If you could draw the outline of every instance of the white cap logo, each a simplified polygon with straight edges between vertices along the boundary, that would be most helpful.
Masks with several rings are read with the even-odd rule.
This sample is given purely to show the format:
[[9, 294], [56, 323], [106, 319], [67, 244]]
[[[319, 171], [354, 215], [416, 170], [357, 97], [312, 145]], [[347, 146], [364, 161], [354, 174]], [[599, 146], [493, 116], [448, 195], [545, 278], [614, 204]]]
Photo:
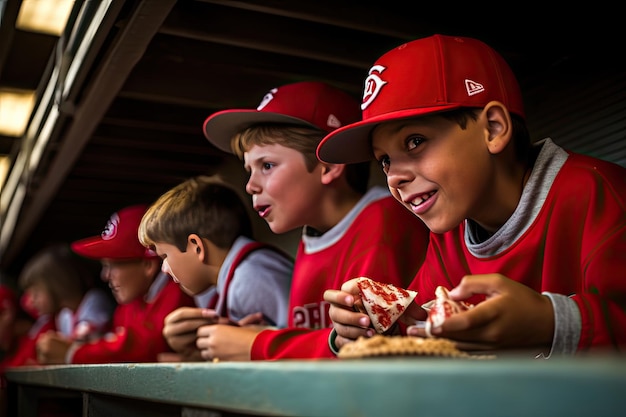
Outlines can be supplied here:
[[465, 79], [465, 85], [468, 96], [471, 96], [482, 92], [486, 90], [485, 89], [484, 86], [480, 83], [473, 81], [469, 79]]
[[387, 68], [381, 65], [374, 65], [370, 70], [368, 76], [365, 81], [365, 86], [363, 96], [363, 101], [361, 105], [361, 109], [364, 110], [372, 103], [379, 93], [383, 87], [387, 82], [382, 80], [379, 75]]
[[102, 240], [110, 240], [115, 238], [119, 224], [120, 219], [117, 213], [114, 213], [108, 221], [106, 226], [101, 234]]
[[261, 102], [257, 108], [257, 111], [261, 111], [274, 97], [274, 95], [278, 90], [279, 89], [275, 88], [271, 90], [263, 97], [263, 98]]

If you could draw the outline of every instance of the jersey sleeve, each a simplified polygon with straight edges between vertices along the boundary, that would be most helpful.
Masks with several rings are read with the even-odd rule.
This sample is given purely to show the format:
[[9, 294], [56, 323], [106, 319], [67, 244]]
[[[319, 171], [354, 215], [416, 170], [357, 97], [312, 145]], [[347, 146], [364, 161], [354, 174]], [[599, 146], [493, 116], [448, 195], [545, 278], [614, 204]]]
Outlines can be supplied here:
[[175, 309], [185, 306], [196, 306], [192, 298], [181, 291], [177, 284], [169, 280], [151, 304], [140, 301], [135, 301], [125, 305], [118, 306], [114, 315], [114, 330], [98, 340], [79, 344], [73, 344], [67, 356], [67, 362], [77, 364], [133, 362], [155, 362], [159, 353], [171, 351], [162, 334], [163, 325], [165, 316]]
[[[623, 168], [605, 161], [595, 160], [583, 155], [572, 154], [556, 178], [544, 205], [552, 208], [546, 230], [545, 246], [542, 251], [545, 262], [541, 291], [564, 295], [576, 302], [580, 313], [581, 325], [577, 351], [583, 353], [590, 351], [623, 350], [626, 345], [626, 282], [624, 278], [626, 270], [626, 172]], [[564, 322], [562, 327], [566, 330], [568, 322]]]
[[315, 330], [302, 328], [286, 328], [288, 329], [270, 330], [265, 330], [258, 334], [254, 342], [251, 354], [251, 360], [301, 359], [314, 358], [319, 359], [336, 359], [336, 355], [331, 351], [328, 345], [328, 339], [332, 328], [319, 329]]
[[578, 347], [579, 352], [606, 346], [612, 349], [626, 347], [626, 263], [626, 176], [622, 170], [608, 181], [600, 181], [602, 171], [596, 170], [597, 181], [586, 185], [581, 183], [578, 187], [594, 190], [589, 196], [605, 196], [601, 198], [590, 198], [588, 202], [581, 201], [576, 203], [587, 207], [585, 214], [587, 220], [580, 232], [581, 238], [581, 269], [583, 273], [581, 290], [570, 296], [578, 304], [582, 321], [581, 335]]

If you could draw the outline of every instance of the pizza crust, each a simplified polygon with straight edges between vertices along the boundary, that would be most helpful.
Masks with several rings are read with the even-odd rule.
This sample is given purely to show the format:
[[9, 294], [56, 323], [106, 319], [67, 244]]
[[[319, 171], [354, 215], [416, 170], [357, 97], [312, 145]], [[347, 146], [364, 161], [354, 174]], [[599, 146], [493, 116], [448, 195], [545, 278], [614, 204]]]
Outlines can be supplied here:
[[455, 343], [451, 340], [443, 338], [425, 338], [409, 336], [386, 336], [377, 334], [370, 338], [360, 337], [355, 341], [342, 346], [338, 353], [338, 357], [344, 359], [366, 358], [371, 357], [402, 356], [419, 356], [440, 357], [474, 359], [494, 359], [495, 355], [472, 355], [456, 348]]

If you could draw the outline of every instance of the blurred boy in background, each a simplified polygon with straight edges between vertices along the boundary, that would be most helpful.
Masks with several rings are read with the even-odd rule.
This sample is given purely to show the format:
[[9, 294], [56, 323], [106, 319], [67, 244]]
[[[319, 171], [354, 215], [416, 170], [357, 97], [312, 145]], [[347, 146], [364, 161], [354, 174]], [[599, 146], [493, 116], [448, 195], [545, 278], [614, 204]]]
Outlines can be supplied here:
[[194, 306], [194, 299], [183, 293], [173, 281], [169, 275], [161, 270], [161, 259], [152, 251], [147, 249], [139, 242], [137, 234], [140, 221], [147, 207], [143, 205], [135, 205], [121, 209], [111, 216], [102, 234], [74, 242], [71, 246], [74, 252], [87, 258], [98, 260], [102, 263], [101, 277], [108, 285], [118, 305], [115, 309], [111, 331], [97, 340], [82, 342], [71, 341], [54, 334], [48, 333], [37, 342], [38, 356], [41, 363], [101, 363], [124, 362], [155, 362], [159, 353], [171, 351], [162, 335], [164, 317], [179, 306]]
[[[84, 260], [72, 252], [68, 244], [59, 243], [47, 246], [35, 254], [23, 267], [18, 278], [18, 285], [23, 292], [18, 302], [18, 293], [3, 284], [0, 288], [0, 339], [5, 355], [0, 363], [0, 416], [6, 413], [4, 372], [6, 368], [44, 364], [38, 356], [37, 347], [38, 342], [48, 337], [56, 337], [69, 343], [81, 343], [101, 337], [109, 328], [115, 303], [105, 291], [95, 285], [95, 279]], [[46, 400], [38, 406], [47, 413], [40, 415], [55, 415], [63, 409], [64, 405], [60, 402]]]
[[25, 265], [18, 278], [18, 283], [23, 292], [22, 300], [27, 300], [27, 308], [32, 311], [33, 316], [36, 320], [28, 332], [28, 336], [22, 338], [14, 353], [3, 362], [6, 367], [38, 364], [37, 343], [49, 334], [70, 341], [83, 342], [101, 337], [109, 328], [115, 303], [103, 290], [95, 286], [94, 279], [85, 263], [71, 251], [69, 245], [60, 243], [45, 247], [31, 258]]

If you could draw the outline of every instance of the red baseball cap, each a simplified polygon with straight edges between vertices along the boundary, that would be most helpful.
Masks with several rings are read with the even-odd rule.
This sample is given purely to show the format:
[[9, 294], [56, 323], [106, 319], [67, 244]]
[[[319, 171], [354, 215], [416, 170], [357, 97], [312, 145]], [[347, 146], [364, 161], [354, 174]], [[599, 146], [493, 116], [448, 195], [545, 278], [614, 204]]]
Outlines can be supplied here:
[[317, 128], [326, 132], [330, 132], [340, 127], [360, 120], [361, 115], [359, 110], [358, 101], [343, 91], [323, 82], [313, 81], [306, 81], [286, 85], [272, 89], [264, 96], [257, 109], [233, 109], [216, 112], [206, 119], [203, 126], [204, 134], [209, 141], [218, 148], [226, 152], [232, 153], [230, 142], [233, 136], [237, 133], [255, 124], [262, 123], [280, 123]]
[[126, 207], [111, 215], [101, 235], [83, 239], [72, 243], [71, 247], [73, 251], [82, 256], [94, 259], [110, 259], [117, 260], [150, 258], [158, 256], [155, 252], [143, 246], [140, 242], [138, 236], [138, 229], [143, 216], [147, 209], [147, 205], [133, 205], [135, 206]]
[[406, 43], [389, 51], [378, 59], [371, 68], [365, 81], [362, 105], [362, 121], [345, 126], [330, 133], [321, 141], [316, 153], [320, 160], [332, 163], [353, 163], [373, 159], [370, 140], [370, 132], [379, 123], [400, 119], [416, 117], [466, 107], [483, 107], [492, 100], [500, 101], [513, 113], [525, 118], [521, 93], [516, 77], [501, 55], [484, 43], [473, 38], [438, 35], [434, 35]]

